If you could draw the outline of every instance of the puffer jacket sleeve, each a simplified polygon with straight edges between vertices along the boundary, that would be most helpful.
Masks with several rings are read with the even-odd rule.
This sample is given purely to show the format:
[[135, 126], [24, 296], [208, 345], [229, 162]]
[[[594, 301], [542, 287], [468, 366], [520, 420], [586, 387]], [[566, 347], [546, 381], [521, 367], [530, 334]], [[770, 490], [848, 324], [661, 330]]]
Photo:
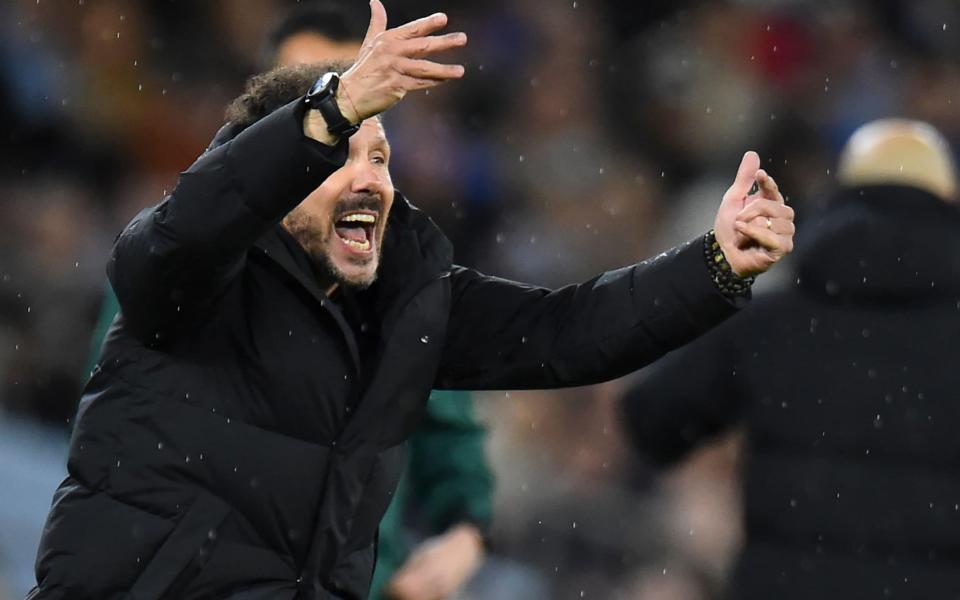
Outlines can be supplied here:
[[620, 399], [621, 419], [626, 435], [643, 458], [658, 465], [668, 465], [680, 460], [690, 452], [713, 437], [733, 428], [742, 418], [750, 393], [743, 382], [740, 353], [737, 342], [740, 331], [755, 332], [758, 324], [750, 318], [752, 311], [744, 311], [693, 342], [671, 353], [656, 363], [640, 371]]
[[330, 148], [304, 136], [301, 126], [305, 107], [301, 98], [283, 107], [249, 127], [232, 140], [205, 153], [181, 175], [174, 191], [159, 204], [140, 212], [127, 226], [115, 242], [107, 268], [108, 276], [119, 301], [125, 321], [140, 338], [154, 343], [174, 333], [217, 297], [242, 268], [248, 248], [346, 161], [347, 141]]
[[701, 334], [736, 312], [742, 302], [732, 302], [719, 293], [709, 276], [702, 249], [702, 237], [638, 264], [602, 274], [581, 284], [568, 286], [554, 291], [486, 276], [468, 269], [455, 268], [451, 276], [452, 302], [447, 336], [436, 387], [447, 389], [539, 389], [585, 385], [613, 379], [638, 369]]

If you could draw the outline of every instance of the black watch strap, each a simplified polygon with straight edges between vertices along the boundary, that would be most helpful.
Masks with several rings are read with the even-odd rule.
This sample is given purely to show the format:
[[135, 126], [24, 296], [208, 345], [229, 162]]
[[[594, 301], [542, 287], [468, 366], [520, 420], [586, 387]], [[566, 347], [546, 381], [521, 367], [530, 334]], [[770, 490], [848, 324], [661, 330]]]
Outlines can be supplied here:
[[359, 130], [360, 124], [354, 124], [344, 117], [336, 101], [336, 94], [340, 81], [339, 73], [329, 72], [320, 77], [314, 84], [306, 95], [305, 102], [309, 108], [318, 110], [326, 122], [328, 131], [339, 138], [349, 137]]

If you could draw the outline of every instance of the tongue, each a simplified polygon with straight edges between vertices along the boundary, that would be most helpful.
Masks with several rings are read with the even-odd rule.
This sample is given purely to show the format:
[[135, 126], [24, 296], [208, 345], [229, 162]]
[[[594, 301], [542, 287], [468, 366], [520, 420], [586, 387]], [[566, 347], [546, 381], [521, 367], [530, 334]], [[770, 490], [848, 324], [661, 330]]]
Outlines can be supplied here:
[[366, 229], [363, 227], [336, 227], [336, 233], [342, 238], [356, 242], [363, 243], [367, 241]]

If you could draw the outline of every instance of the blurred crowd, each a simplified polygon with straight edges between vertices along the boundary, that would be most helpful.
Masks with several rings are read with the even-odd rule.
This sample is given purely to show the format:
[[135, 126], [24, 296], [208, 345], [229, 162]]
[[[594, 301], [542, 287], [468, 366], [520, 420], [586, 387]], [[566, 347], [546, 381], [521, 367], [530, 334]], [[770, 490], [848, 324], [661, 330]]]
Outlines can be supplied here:
[[[595, 272], [628, 263], [705, 232], [744, 149], [756, 149], [802, 219], [835, 188], [836, 155], [852, 130], [870, 119], [897, 114], [930, 122], [960, 148], [960, 4], [952, 0], [891, 0], [816, 2], [810, 0], [666, 1], [593, 0], [484, 2], [410, 0], [386, 5], [393, 24], [441, 9], [449, 13], [451, 28], [469, 33], [464, 80], [406, 100], [384, 117], [393, 148], [392, 170], [396, 187], [437, 221], [455, 244], [458, 262], [496, 275], [552, 286], [579, 281]], [[83, 382], [91, 335], [105, 284], [104, 263], [113, 238], [139, 208], [158, 202], [222, 124], [224, 107], [263, 64], [261, 40], [291, 0], [13, 0], [0, 5], [0, 259], [0, 598], [21, 596], [27, 590], [38, 530], [64, 467], [62, 451]], [[482, 570], [469, 593], [478, 598], [622, 598], [698, 600], [716, 598], [741, 537], [736, 481], [739, 450], [737, 435], [722, 440], [666, 475], [658, 475], [626, 449], [614, 402], [624, 382], [566, 391], [480, 394], [477, 406], [491, 427], [489, 452], [498, 481], [492, 557], [496, 577]], [[789, 276], [788, 268], [760, 279], [761, 289]]]

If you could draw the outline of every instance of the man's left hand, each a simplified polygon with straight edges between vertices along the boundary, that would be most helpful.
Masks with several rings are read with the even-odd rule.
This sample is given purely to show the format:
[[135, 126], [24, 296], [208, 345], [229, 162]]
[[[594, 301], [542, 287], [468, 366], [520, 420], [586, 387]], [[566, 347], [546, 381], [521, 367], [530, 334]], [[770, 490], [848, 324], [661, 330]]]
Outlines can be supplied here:
[[464, 584], [480, 565], [484, 553], [481, 535], [475, 526], [462, 524], [454, 527], [442, 535], [428, 539], [417, 548], [388, 584], [385, 591], [386, 596], [395, 600], [440, 600], [451, 595]]
[[[761, 168], [759, 156], [751, 151], [744, 155], [735, 180], [724, 196], [717, 214], [714, 228], [716, 239], [733, 271], [741, 277], [753, 276], [764, 272], [792, 250], [795, 230], [793, 209], [787, 205], [774, 179]], [[755, 182], [758, 186], [758, 191], [750, 195], [750, 190]]]

